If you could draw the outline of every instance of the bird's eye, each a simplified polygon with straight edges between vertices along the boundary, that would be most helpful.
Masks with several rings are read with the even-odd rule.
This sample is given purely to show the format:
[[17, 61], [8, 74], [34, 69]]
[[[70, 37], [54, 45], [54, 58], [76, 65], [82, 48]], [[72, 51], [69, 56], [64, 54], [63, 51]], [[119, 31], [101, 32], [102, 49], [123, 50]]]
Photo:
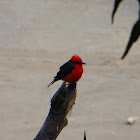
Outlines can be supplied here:
[[74, 64], [82, 64], [79, 62], [74, 62]]

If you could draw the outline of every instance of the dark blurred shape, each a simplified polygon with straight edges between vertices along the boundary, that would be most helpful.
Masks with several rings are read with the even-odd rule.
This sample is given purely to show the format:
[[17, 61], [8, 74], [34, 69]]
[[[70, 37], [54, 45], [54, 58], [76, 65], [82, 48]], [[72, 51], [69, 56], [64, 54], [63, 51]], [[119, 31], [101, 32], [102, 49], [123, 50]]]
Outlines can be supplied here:
[[127, 46], [123, 55], [121, 58], [122, 59], [126, 58], [125, 57], [128, 53], [134, 42], [136, 42], [139, 37], [140, 33], [140, 16], [138, 20], [136, 23], [135, 23], [132, 29], [131, 33]]
[[84, 131], [84, 140], [86, 140], [86, 131]]
[[[140, 35], [140, 7], [139, 8], [139, 18], [135, 24], [134, 25], [132, 29], [131, 33], [127, 46], [123, 55], [121, 58], [122, 59], [126, 58], [125, 57], [128, 53], [133, 44], [133, 43], [137, 41]], [[138, 0], [139, 4], [139, 7], [140, 5], [140, 0]]]
[[[133, 26], [130, 37], [129, 36], [129, 40], [127, 44], [126, 48], [122, 57], [120, 58], [123, 59], [124, 59], [128, 53], [134, 42], [136, 42], [138, 40], [140, 33], [140, 8], [139, 9], [139, 18], [135, 24]], [[114, 22], [114, 17], [116, 12], [118, 8], [120, 3], [122, 3], [120, 2], [124, 0], [115, 0], [114, 3], [114, 8], [112, 14], [112, 25]], [[139, 4], [139, 7], [140, 5], [140, 0], [138, 0]]]
[[114, 17], [119, 5], [121, 2], [122, 1], [124, 0], [115, 0], [114, 3], [114, 7], [112, 13], [112, 25], [114, 22]]

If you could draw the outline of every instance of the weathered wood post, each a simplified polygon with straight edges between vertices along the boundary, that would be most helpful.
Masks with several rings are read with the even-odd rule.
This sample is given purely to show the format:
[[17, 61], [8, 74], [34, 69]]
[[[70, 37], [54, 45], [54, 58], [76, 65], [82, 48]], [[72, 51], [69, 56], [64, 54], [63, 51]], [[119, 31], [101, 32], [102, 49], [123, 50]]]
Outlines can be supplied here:
[[68, 124], [67, 115], [75, 102], [77, 92], [76, 87], [76, 83], [71, 84], [67, 85], [66, 84], [64, 81], [62, 85], [54, 95], [51, 100], [51, 107], [48, 115], [42, 127], [38, 133], [34, 140], [55, 140], [63, 128]]

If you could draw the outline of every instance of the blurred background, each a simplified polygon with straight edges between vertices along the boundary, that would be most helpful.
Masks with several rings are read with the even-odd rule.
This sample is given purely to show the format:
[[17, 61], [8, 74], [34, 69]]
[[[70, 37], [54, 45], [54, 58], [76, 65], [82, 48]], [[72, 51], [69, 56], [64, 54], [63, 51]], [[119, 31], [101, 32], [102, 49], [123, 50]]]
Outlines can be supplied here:
[[83, 140], [84, 130], [87, 130], [87, 140], [94, 140], [139, 140], [140, 134], [140, 124], [129, 126], [125, 125], [125, 122], [129, 116], [140, 116], [140, 55], [140, 39], [134, 44], [128, 56], [122, 61], [120, 59], [128, 41], [131, 29], [138, 17], [139, 6], [137, 0], [125, 0], [120, 6], [115, 16], [115, 23], [111, 26], [111, 17], [114, 1], [110, 0], [24, 0], [0, 0], [0, 87], [0, 140], [33, 140], [41, 127], [50, 109], [50, 101], [53, 95], [61, 85], [62, 81], [57, 82], [47, 89], [47, 85], [51, 82], [58, 71], [60, 66], [70, 59], [72, 55], [77, 54], [88, 64], [84, 67], [84, 73], [77, 86], [77, 98], [70, 117], [68, 116], [69, 123], [67, 127], [63, 129], [57, 139], [60, 140]]

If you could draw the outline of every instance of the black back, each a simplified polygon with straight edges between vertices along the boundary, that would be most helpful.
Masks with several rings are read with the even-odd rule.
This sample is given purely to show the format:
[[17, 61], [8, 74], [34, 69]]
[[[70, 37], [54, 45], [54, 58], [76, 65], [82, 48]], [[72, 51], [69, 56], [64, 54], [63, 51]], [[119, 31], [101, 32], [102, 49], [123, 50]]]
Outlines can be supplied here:
[[65, 63], [65, 64], [60, 67], [60, 70], [54, 78], [54, 81], [57, 81], [65, 77], [70, 73], [73, 71], [74, 67], [75, 67], [73, 62], [70, 60], [69, 61]]

